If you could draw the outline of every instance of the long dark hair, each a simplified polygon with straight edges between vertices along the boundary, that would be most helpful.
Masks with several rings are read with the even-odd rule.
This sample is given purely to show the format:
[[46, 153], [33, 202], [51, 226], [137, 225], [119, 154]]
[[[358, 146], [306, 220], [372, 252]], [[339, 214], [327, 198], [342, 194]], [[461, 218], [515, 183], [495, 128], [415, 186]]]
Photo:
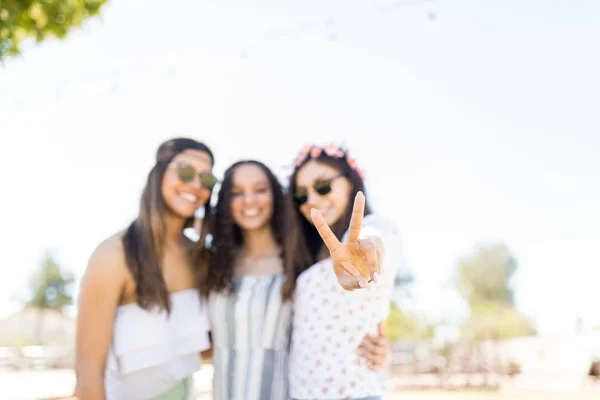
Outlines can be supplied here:
[[[169, 165], [176, 155], [188, 149], [198, 150], [207, 153], [214, 165], [214, 157], [210, 149], [204, 144], [188, 138], [175, 138], [162, 143], [156, 153], [156, 162], [149, 174], [141, 197], [139, 213], [136, 219], [130, 224], [125, 233], [122, 240], [124, 247], [126, 264], [135, 281], [136, 299], [139, 306], [145, 309], [157, 306], [170, 312], [170, 305], [169, 294], [164, 281], [161, 267], [164, 255], [165, 235], [165, 214], [166, 206], [161, 189], [164, 175]], [[198, 286], [204, 277], [208, 256], [204, 245], [210, 222], [206, 218], [210, 216], [210, 199], [205, 205], [205, 220], [203, 224], [198, 246], [190, 246], [190, 260], [197, 270]], [[186, 226], [190, 226], [193, 221], [193, 217], [186, 221]]]
[[[350, 165], [349, 157], [347, 151], [338, 149], [337, 156], [330, 155], [325, 151], [321, 151], [322, 148], [317, 146], [311, 146], [310, 149], [319, 149], [318, 155], [314, 157], [308, 150], [305, 159], [301, 159], [294, 169], [289, 181], [289, 193], [293, 195], [297, 189], [296, 181], [299, 170], [307, 163], [312, 160], [325, 164], [337, 170], [350, 181], [351, 189], [349, 194], [348, 205], [346, 212], [340, 220], [331, 228], [336, 237], [341, 240], [344, 234], [348, 230], [352, 212], [352, 207], [356, 195], [360, 190], [366, 195], [365, 187], [363, 179], [357, 170]], [[324, 244], [318, 232], [312, 223], [305, 218], [300, 211], [300, 207], [295, 201], [295, 209], [297, 217], [301, 221], [300, 226], [304, 241], [308, 251], [308, 255], [312, 264], [326, 257], [323, 252]], [[366, 200], [364, 216], [370, 214], [371, 210]]]
[[291, 198], [284, 191], [282, 186], [271, 170], [261, 162], [253, 160], [245, 160], [234, 163], [225, 173], [216, 205], [213, 242], [214, 248], [209, 267], [208, 277], [205, 281], [204, 292], [232, 290], [235, 263], [237, 250], [243, 245], [243, 238], [241, 228], [234, 222], [231, 209], [232, 197], [233, 176], [238, 167], [244, 165], [254, 165], [259, 167], [265, 174], [269, 182], [273, 198], [273, 211], [270, 223], [275, 240], [280, 247], [286, 281], [283, 287], [283, 298], [287, 300], [291, 297], [295, 288], [295, 283], [298, 272], [307, 266], [306, 252], [299, 251], [303, 246]]

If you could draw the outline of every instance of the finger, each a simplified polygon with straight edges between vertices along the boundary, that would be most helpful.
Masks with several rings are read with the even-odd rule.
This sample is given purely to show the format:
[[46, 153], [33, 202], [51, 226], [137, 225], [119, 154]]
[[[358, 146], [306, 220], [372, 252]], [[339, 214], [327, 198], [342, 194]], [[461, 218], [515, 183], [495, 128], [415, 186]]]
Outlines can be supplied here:
[[386, 358], [384, 357], [378, 357], [378, 358], [370, 362], [371, 364], [369, 368], [372, 370], [378, 370], [385, 366], [386, 362]]
[[371, 245], [366, 248], [367, 259], [367, 263], [369, 270], [369, 275], [375, 283], [379, 282], [380, 276], [380, 270], [377, 251], [375, 246]]
[[378, 326], [378, 333], [379, 335], [378, 340], [383, 338], [384, 339], [387, 341], [387, 338], [385, 330], [385, 326], [383, 323], [379, 323]]
[[365, 354], [370, 354], [368, 355], [376, 354], [377, 352], [377, 347], [374, 343], [369, 340], [363, 340], [359, 346], [359, 347], [363, 352]]
[[374, 356], [382, 356], [386, 354], [387, 350], [387, 346], [384, 345], [380, 343], [376, 339], [372, 341], [370, 340], [363, 340], [360, 345], [359, 347], [364, 350], [369, 354], [373, 355]]
[[371, 370], [378, 370], [385, 366], [387, 361], [385, 357], [379, 357], [378, 359], [371, 362], [372, 364]]
[[379, 336], [375, 336], [369, 333], [366, 333], [363, 338], [363, 341], [360, 343], [364, 342], [368, 342], [371, 343], [376, 341], [378, 337]]
[[353, 286], [354, 288], [363, 289], [367, 287], [368, 285], [368, 280], [361, 276], [355, 276], [357, 277], [352, 277], [354, 278], [356, 282]]
[[361, 349], [358, 353], [360, 357], [364, 358], [368, 365], [369, 363], [374, 367], [383, 365], [385, 361], [385, 357], [381, 355], [376, 354], [367, 352]]
[[368, 286], [368, 281], [364, 278], [360, 276], [352, 276], [346, 285], [342, 285], [348, 290], [363, 289]]
[[365, 197], [363, 193], [359, 191], [356, 196], [354, 202], [348, 233], [347, 241], [351, 243], [355, 243], [357, 242], [362, 228], [362, 224], [365, 206]]
[[351, 275], [354, 276], [360, 276], [360, 273], [352, 263], [347, 261], [343, 261], [339, 263], [343, 268], [346, 271]]
[[[351, 290], [366, 288], [368, 285], [368, 281], [363, 277], [359, 275], [354, 275], [349, 272], [347, 272], [347, 275], [338, 275], [338, 281], [342, 287], [346, 290], [353, 291]], [[348, 270], [346, 268], [353, 268], [352, 264], [345, 262], [341, 263], [346, 272]], [[347, 265], [345, 267], [343, 265]]]
[[319, 211], [313, 208], [311, 211], [311, 217], [315, 227], [330, 252], [333, 252], [339, 248], [341, 244], [325, 221], [323, 217]]
[[387, 352], [389, 346], [389, 342], [388, 342], [386, 337], [384, 336], [374, 336], [368, 335], [368, 339], [369, 339], [371, 344], [379, 350], [377, 351], [383, 353]]

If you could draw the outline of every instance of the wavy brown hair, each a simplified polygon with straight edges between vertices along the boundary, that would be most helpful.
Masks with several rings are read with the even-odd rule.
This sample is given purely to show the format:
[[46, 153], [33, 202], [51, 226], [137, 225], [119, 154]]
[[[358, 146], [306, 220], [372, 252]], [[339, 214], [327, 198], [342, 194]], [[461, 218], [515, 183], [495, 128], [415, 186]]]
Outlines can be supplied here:
[[233, 287], [233, 278], [237, 251], [243, 246], [243, 238], [241, 229], [234, 221], [231, 210], [233, 179], [234, 173], [239, 166], [246, 165], [254, 165], [259, 167], [265, 174], [269, 182], [273, 199], [273, 211], [270, 224], [275, 240], [280, 247], [286, 281], [282, 290], [282, 295], [285, 300], [290, 299], [293, 294], [297, 276], [308, 264], [305, 251], [300, 250], [304, 247], [291, 198], [285, 193], [282, 186], [269, 168], [259, 161], [251, 160], [238, 161], [226, 170], [218, 197], [215, 213], [215, 222], [213, 242], [214, 247], [204, 288], [205, 293], [213, 291], [231, 291]]
[[[122, 239], [124, 247], [126, 264], [135, 281], [136, 299], [138, 305], [145, 309], [157, 306], [170, 312], [170, 305], [169, 294], [162, 273], [162, 261], [164, 256], [165, 236], [165, 216], [166, 206], [162, 192], [162, 183], [165, 172], [176, 155], [188, 149], [198, 150], [207, 153], [214, 165], [214, 157], [210, 149], [204, 144], [188, 138], [175, 138], [162, 143], [156, 153], [156, 162], [149, 174], [141, 197], [139, 213], [137, 217], [128, 227]], [[190, 261], [197, 270], [198, 287], [205, 276], [208, 259], [207, 251], [203, 246], [211, 222], [206, 217], [210, 218], [210, 199], [205, 205], [205, 217], [198, 246], [191, 244], [189, 249]], [[193, 217], [186, 221], [186, 227], [192, 225]]]
[[[312, 160], [325, 164], [335, 169], [350, 181], [351, 187], [349, 195], [347, 210], [340, 220], [331, 228], [336, 237], [341, 241], [344, 234], [348, 230], [353, 208], [352, 206], [357, 193], [361, 191], [366, 195], [364, 182], [357, 170], [351, 167], [348, 161], [348, 155], [344, 151], [344, 156], [340, 158], [328, 155], [324, 150], [318, 156], [313, 158], [309, 155], [297, 166], [294, 169], [289, 181], [289, 192], [292, 196], [296, 193], [297, 189], [296, 181], [299, 170], [307, 163]], [[323, 241], [318, 232], [312, 223], [306, 219], [300, 211], [300, 205], [294, 200], [296, 216], [300, 219], [300, 227], [308, 252], [308, 256], [312, 264], [329, 256], [328, 253], [324, 252], [325, 247]], [[366, 200], [364, 216], [370, 214], [371, 210]]]

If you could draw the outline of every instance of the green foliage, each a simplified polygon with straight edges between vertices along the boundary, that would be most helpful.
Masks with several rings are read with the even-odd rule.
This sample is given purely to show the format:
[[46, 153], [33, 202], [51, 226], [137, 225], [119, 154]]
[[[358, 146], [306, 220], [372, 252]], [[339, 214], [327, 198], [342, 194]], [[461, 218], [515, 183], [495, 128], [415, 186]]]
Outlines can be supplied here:
[[38, 270], [32, 276], [30, 280], [30, 295], [25, 304], [27, 308], [44, 309], [49, 309], [62, 312], [65, 306], [72, 304], [73, 298], [70, 291], [74, 278], [71, 273], [63, 271], [60, 266], [56, 263], [53, 257], [50, 253], [46, 253]]
[[14, 338], [1, 338], [0, 341], [0, 347], [10, 347], [21, 348], [27, 346], [33, 345], [34, 344], [30, 338], [29, 336], [25, 335]]
[[474, 341], [510, 339], [514, 337], [532, 335], [536, 334], [536, 330], [532, 324], [528, 319], [512, 306], [507, 306], [494, 303], [486, 303], [473, 306], [469, 320], [463, 325], [462, 330], [463, 337]]
[[517, 262], [504, 244], [492, 244], [490, 245], [478, 245], [472, 253], [460, 259], [457, 268], [458, 271], [457, 288], [469, 305], [476, 305], [482, 302], [490, 302], [508, 304], [513, 304], [513, 291], [511, 287], [511, 279], [517, 269]]
[[477, 245], [473, 252], [461, 258], [457, 264], [455, 286], [470, 307], [470, 316], [462, 328], [462, 334], [467, 339], [478, 341], [488, 339], [507, 339], [513, 337], [536, 334], [535, 328], [532, 323], [514, 307], [514, 292], [512, 286], [512, 278], [518, 267], [516, 260], [505, 245], [497, 244]]
[[79, 27], [88, 18], [99, 14], [101, 8], [108, 0], [0, 0], [0, 61], [7, 57], [20, 54], [21, 44], [24, 39], [33, 39], [38, 43], [52, 37], [60, 39], [65, 38], [72, 28]]
[[386, 322], [386, 330], [388, 338], [391, 342], [400, 341], [418, 341], [432, 338], [435, 330], [435, 326], [422, 319], [412, 314], [404, 312], [394, 303], [392, 301], [390, 313]]

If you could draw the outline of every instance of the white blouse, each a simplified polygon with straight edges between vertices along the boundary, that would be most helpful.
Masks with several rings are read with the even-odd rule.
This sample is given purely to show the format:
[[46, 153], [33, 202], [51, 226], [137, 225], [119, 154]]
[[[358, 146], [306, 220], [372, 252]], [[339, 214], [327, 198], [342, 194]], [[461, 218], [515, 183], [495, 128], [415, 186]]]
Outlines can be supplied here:
[[105, 374], [105, 391], [107, 400], [128, 400], [147, 399], [164, 393], [200, 369], [201, 361], [199, 353], [210, 347], [208, 333], [210, 329], [206, 304], [200, 298], [198, 290], [190, 289], [171, 294], [171, 313], [169, 317], [165, 311], [159, 311], [155, 308], [151, 311], [144, 310], [135, 303], [118, 307], [114, 320], [113, 337], [109, 353]]
[[395, 225], [381, 217], [372, 214], [364, 217], [360, 238], [375, 237], [381, 239], [383, 246], [383, 263], [380, 267], [381, 271], [381, 278], [377, 284], [371, 282], [367, 288], [353, 291], [345, 291], [340, 285], [333, 270], [331, 258], [324, 259], [307, 269], [298, 277], [294, 300], [294, 309], [290, 363], [290, 394], [293, 399], [320, 399], [357, 398], [382, 395], [386, 390], [387, 382], [383, 372], [369, 370], [364, 359], [355, 352], [366, 333], [377, 335], [377, 324], [388, 317], [397, 267], [400, 262], [400, 237]]

